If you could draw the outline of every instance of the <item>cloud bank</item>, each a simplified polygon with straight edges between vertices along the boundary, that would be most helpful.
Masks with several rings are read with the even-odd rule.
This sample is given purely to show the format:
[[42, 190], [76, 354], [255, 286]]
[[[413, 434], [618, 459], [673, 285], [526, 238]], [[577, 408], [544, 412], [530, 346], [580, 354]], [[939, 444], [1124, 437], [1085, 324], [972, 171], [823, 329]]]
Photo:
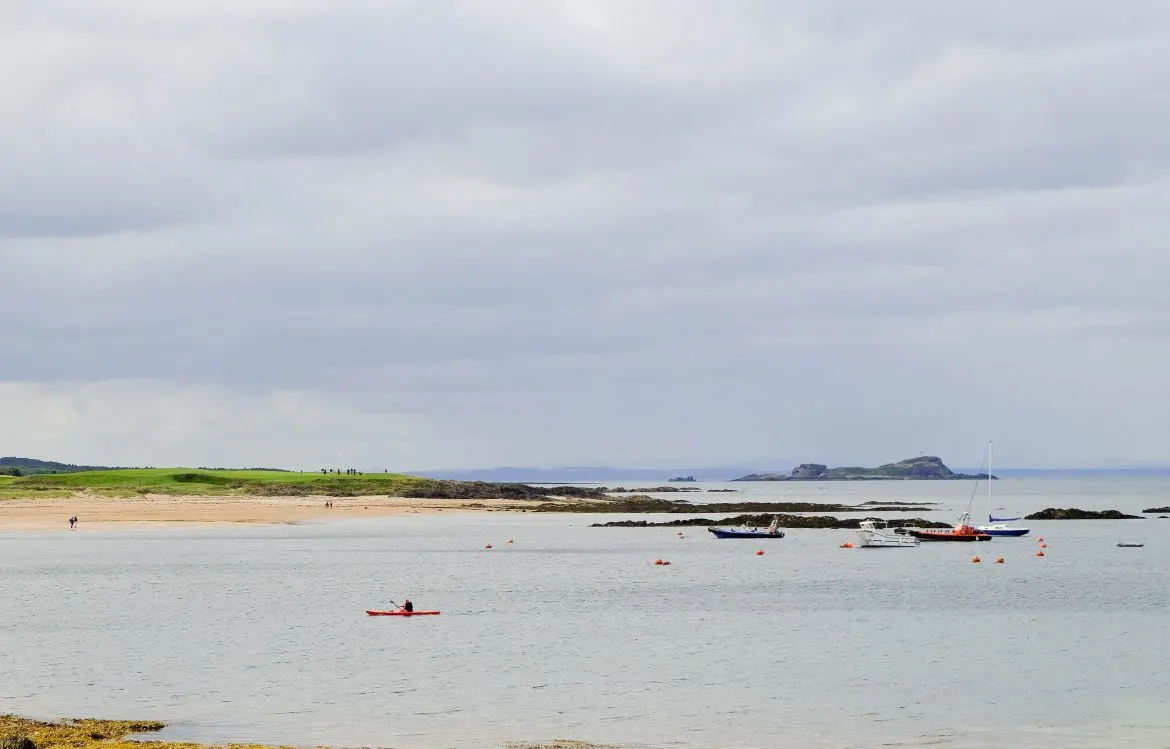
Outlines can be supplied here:
[[345, 454], [355, 466], [397, 469], [564, 463], [883, 462], [926, 450], [959, 465], [976, 462], [989, 437], [1004, 465], [1086, 465], [1167, 459], [1165, 382], [1170, 378], [1170, 254], [1170, 136], [1170, 7], [1154, 2], [921, 3], [609, 2], [201, 2], [91, 4], [61, 0], [0, 8], [0, 64], [8, 71], [0, 92], [0, 452], [92, 463], [316, 466]]

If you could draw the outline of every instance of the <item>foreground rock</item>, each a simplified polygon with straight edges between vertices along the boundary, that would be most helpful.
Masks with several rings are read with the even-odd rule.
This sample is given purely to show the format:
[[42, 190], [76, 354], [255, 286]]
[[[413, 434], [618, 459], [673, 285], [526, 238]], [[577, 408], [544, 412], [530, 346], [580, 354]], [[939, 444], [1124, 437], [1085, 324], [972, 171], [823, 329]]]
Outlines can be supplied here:
[[1138, 516], [1124, 514], [1117, 510], [1095, 511], [1083, 510], [1076, 508], [1049, 508], [1026, 516], [1025, 520], [1099, 520], [1144, 519]]
[[987, 479], [989, 474], [957, 474], [950, 470], [937, 456], [918, 456], [875, 468], [855, 467], [830, 468], [826, 465], [812, 463], [802, 464], [793, 469], [790, 474], [768, 473], [751, 474], [734, 480], [739, 481], [848, 481], [871, 480], [962, 480]]
[[[688, 527], [743, 526], [765, 528], [778, 516], [780, 528], [847, 529], [857, 529], [861, 520], [878, 518], [855, 518], [841, 519], [830, 516], [813, 516], [776, 513], [777, 514], [744, 514], [720, 519], [700, 518], [689, 518], [660, 522], [653, 522], [642, 520], [627, 520], [593, 524], [589, 527]], [[930, 521], [919, 518], [888, 520], [889, 527], [944, 528], [950, 528], [950, 524]]]
[[788, 513], [864, 512], [917, 512], [925, 509], [919, 506], [858, 506], [796, 502], [695, 503], [639, 495], [634, 497], [610, 498], [601, 501], [581, 502], [551, 502], [538, 505], [530, 509], [542, 512], [599, 513], [659, 513], [686, 514], [739, 512], [744, 513], [761, 513], [765, 512]]

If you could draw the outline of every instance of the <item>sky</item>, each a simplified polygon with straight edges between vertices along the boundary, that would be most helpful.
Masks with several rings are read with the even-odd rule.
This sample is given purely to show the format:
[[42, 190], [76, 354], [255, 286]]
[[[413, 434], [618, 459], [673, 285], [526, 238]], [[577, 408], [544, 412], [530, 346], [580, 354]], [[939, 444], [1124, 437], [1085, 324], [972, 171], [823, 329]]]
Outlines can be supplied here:
[[927, 452], [958, 466], [978, 466], [989, 439], [1003, 468], [1170, 464], [1170, 4], [1163, 1], [751, 0], [500, 0], [41, 1], [0, 6], [0, 237], [0, 454], [103, 465], [334, 466], [403, 470], [521, 465], [701, 466], [730, 464], [784, 470], [801, 461], [873, 465]]

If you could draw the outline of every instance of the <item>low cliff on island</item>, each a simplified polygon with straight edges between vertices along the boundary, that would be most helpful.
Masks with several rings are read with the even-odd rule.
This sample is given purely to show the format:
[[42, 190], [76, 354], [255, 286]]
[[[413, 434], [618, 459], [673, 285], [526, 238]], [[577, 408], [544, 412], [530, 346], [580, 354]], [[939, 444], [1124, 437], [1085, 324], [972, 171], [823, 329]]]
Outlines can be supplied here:
[[[751, 474], [732, 480], [737, 481], [850, 481], [873, 480], [964, 480], [989, 479], [988, 474], [956, 474], [944, 464], [940, 458], [933, 456], [920, 456], [872, 468], [851, 466], [830, 468], [823, 464], [808, 463], [799, 465], [788, 474], [776, 473], [761, 473]], [[990, 479], [998, 479], [993, 474]]]

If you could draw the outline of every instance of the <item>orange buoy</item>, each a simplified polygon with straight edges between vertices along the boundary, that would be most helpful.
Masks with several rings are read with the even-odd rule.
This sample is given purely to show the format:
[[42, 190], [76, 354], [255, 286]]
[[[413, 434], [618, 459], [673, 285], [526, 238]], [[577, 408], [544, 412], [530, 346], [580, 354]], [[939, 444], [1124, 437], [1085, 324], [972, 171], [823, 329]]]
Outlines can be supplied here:
[[996, 565], [997, 564], [1003, 564], [1004, 562], [1004, 557], [1000, 557], [995, 560]]
[[1036, 555], [1038, 557], [1044, 557], [1045, 555], [1046, 554], [1042, 551], [1037, 550]]
[[978, 556], [974, 556], [971, 560], [972, 563], [980, 563], [982, 559]]
[[842, 544], [841, 544], [840, 548], [849, 549], [854, 548], [854, 545], [850, 542], [846, 542]]

